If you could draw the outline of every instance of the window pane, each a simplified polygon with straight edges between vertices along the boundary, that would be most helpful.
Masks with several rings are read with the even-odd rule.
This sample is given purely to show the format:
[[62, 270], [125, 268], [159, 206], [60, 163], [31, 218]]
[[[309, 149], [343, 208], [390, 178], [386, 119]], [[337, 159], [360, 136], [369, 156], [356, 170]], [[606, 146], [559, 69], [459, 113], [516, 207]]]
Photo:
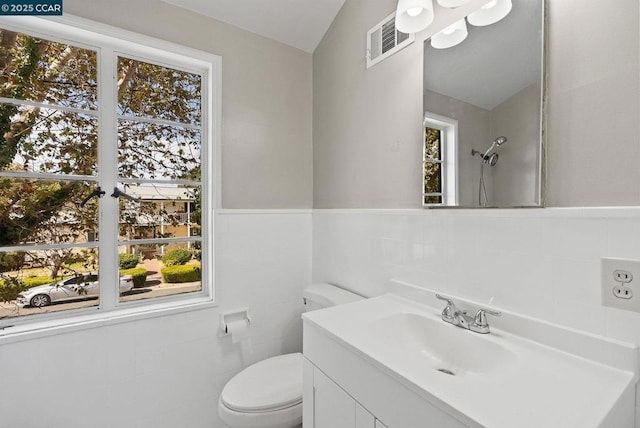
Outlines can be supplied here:
[[0, 252], [0, 318], [32, 315], [95, 306], [99, 305], [99, 270], [97, 248], [75, 248], [73, 249], [55, 249], [39, 251], [15, 252]]
[[119, 57], [118, 62], [118, 113], [122, 115], [154, 118], [189, 124], [199, 124], [201, 119], [201, 75], [190, 73], [131, 59]]
[[[83, 109], [97, 109], [97, 56], [95, 51], [80, 48], [73, 46], [34, 37], [0, 28], [2, 41], [0, 48], [0, 96]], [[3, 110], [0, 114], [0, 121], [8, 117]]]
[[430, 159], [441, 160], [441, 131], [435, 128], [425, 127], [425, 159]]
[[424, 165], [424, 193], [442, 193], [441, 173], [441, 169], [442, 165], [438, 163], [433, 163], [426, 162]]
[[[97, 171], [97, 118], [91, 116], [71, 113], [50, 109], [36, 109], [25, 106], [16, 106], [0, 103], [0, 127], [6, 130], [0, 137], [0, 169], [6, 171], [21, 171], [56, 174], [95, 175]], [[3, 122], [3, 113], [11, 112], [6, 122]]]
[[181, 179], [200, 181], [201, 153], [201, 133], [195, 129], [138, 122], [127, 120], [120, 120], [118, 128], [119, 148], [119, 171], [120, 177], [127, 178], [152, 179]]
[[[201, 275], [201, 242], [180, 242], [178, 243], [142, 245], [131, 245], [119, 247], [121, 261], [126, 258], [136, 260], [137, 264], [134, 268], [127, 268], [131, 265], [124, 265], [127, 269], [120, 270], [123, 279], [128, 281], [130, 274], [135, 288], [129, 293], [120, 297], [120, 301], [138, 300], [192, 292], [202, 290]], [[123, 256], [124, 252], [133, 256]]]
[[119, 207], [120, 240], [185, 237], [200, 236], [201, 208], [201, 192], [200, 187], [192, 187], [146, 184], [129, 184], [121, 186], [127, 194], [139, 199], [140, 202], [120, 198]]
[[89, 201], [82, 208], [79, 204], [95, 190], [95, 184], [86, 182], [72, 181], [57, 181], [0, 177], [0, 246], [12, 246], [28, 244], [63, 244], [85, 242], [96, 239], [97, 223], [97, 197]]
[[441, 204], [443, 203], [442, 196], [440, 195], [432, 195], [428, 196], [425, 196], [424, 199], [424, 204]]

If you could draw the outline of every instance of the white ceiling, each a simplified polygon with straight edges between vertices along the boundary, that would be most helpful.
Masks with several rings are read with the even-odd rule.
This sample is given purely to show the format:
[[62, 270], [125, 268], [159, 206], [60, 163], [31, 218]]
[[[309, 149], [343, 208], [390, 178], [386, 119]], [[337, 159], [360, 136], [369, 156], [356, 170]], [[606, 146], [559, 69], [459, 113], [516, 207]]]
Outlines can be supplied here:
[[346, 0], [175, 0], [163, 0], [164, 2], [205, 15], [249, 31], [311, 53], [314, 51], [342, 6]]

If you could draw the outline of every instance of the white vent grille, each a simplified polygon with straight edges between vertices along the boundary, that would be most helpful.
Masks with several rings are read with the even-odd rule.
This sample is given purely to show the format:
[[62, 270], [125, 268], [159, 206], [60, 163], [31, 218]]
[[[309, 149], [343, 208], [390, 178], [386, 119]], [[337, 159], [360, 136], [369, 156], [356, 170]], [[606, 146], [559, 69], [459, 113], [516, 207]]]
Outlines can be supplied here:
[[408, 34], [397, 31], [395, 27], [395, 12], [380, 22], [367, 32], [367, 69], [402, 49], [413, 42], [415, 39], [415, 34]]

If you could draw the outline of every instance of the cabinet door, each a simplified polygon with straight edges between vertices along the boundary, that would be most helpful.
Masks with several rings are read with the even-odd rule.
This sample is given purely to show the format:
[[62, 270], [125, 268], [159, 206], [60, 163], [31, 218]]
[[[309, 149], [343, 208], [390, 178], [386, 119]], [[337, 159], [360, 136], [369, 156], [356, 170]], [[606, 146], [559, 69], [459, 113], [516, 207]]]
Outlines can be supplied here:
[[375, 420], [374, 416], [370, 413], [363, 407], [359, 403], [355, 402], [355, 428], [375, 428]]
[[355, 400], [351, 397], [319, 370], [314, 368], [313, 380], [314, 392], [313, 428], [352, 428], [356, 427], [356, 421]]
[[314, 370], [315, 370], [313, 365], [307, 358], [303, 358], [303, 428], [313, 428], [314, 422]]

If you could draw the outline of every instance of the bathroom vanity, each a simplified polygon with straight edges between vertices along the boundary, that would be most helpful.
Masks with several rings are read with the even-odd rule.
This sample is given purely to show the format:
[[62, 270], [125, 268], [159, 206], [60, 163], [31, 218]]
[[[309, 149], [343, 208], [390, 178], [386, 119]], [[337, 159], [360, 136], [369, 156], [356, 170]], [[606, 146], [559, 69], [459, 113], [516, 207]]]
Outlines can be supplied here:
[[[442, 307], [429, 291], [410, 298], [389, 294], [358, 302], [304, 314], [304, 428], [480, 428], [540, 428], [633, 428], [635, 416], [635, 389], [638, 359], [636, 347], [509, 313], [492, 321], [490, 334], [480, 334], [445, 323], [441, 318]], [[475, 309], [472, 303], [458, 302], [462, 308]]]

